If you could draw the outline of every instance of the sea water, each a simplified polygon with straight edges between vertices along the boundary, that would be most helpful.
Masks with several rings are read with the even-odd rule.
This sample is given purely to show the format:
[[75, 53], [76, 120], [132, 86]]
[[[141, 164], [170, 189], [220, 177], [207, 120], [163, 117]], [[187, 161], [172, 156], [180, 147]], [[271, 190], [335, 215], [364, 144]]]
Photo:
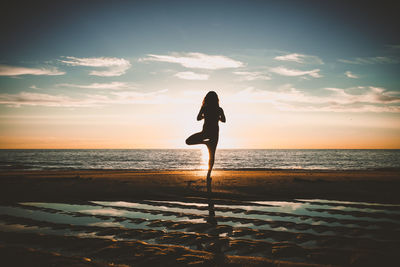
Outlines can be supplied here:
[[[119, 169], [142, 170], [197, 170], [207, 168], [208, 154], [206, 150], [196, 149], [32, 149], [21, 149], [17, 150], [0, 150], [0, 169], [22, 169], [31, 170], [54, 169]], [[375, 169], [400, 168], [400, 150], [390, 150], [316, 149], [218, 149], [216, 154], [215, 169], [292, 169], [343, 170], [366, 170]]]

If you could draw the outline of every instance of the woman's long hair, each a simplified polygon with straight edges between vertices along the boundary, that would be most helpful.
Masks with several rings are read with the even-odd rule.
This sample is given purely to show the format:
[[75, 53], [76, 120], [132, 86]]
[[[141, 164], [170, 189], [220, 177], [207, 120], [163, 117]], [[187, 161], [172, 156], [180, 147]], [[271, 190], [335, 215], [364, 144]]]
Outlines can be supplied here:
[[218, 109], [219, 107], [219, 99], [217, 93], [214, 91], [209, 91], [206, 96], [205, 96], [203, 100], [202, 107], [209, 109]]

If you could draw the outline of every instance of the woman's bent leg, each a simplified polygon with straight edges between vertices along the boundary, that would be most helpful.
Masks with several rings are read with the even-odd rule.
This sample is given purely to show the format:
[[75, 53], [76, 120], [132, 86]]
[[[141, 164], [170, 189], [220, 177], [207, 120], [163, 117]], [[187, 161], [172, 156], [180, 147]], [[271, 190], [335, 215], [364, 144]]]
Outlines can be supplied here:
[[198, 132], [200, 133], [196, 133], [192, 135], [186, 139], [186, 143], [187, 145], [204, 144], [204, 136], [203, 132]]

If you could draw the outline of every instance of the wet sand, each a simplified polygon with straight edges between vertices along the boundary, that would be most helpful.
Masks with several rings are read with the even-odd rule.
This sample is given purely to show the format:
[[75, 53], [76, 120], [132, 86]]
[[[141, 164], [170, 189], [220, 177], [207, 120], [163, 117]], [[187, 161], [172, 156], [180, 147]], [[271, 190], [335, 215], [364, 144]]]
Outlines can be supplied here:
[[[109, 170], [65, 171], [13, 171], [0, 173], [0, 209], [18, 211], [14, 214], [0, 214], [0, 257], [5, 266], [25, 266], [33, 262], [42, 266], [395, 266], [396, 248], [400, 247], [400, 214], [399, 206], [384, 203], [400, 204], [400, 179], [398, 170], [352, 171], [214, 171], [211, 197], [207, 194], [203, 171], [113, 171]], [[282, 201], [283, 205], [304, 205], [306, 213], [300, 214], [273, 205], [265, 200]], [[52, 215], [65, 217], [74, 222], [85, 219], [101, 223], [82, 225], [50, 219]], [[46, 205], [50, 202], [71, 205], [72, 210]], [[27, 214], [45, 214], [42, 221]], [[124, 226], [119, 223], [138, 225], [133, 228]], [[91, 212], [78, 210], [80, 204]], [[370, 206], [362, 201], [380, 203]], [[313, 201], [305, 201], [295, 199], [317, 199]]]
[[[204, 197], [206, 192], [205, 171], [139, 171], [117, 170], [90, 170], [58, 171], [4, 171], [0, 173], [0, 202], [31, 201], [51, 201], [60, 200], [64, 201], [95, 200], [132, 200], [149, 198], [154, 199], [184, 199], [188, 197]], [[212, 188], [213, 197], [226, 199], [267, 200], [302, 198], [314, 198], [377, 202], [400, 203], [400, 195], [397, 190], [400, 186], [400, 170], [346, 171], [310, 171], [306, 170], [292, 171], [217, 171], [213, 172]]]

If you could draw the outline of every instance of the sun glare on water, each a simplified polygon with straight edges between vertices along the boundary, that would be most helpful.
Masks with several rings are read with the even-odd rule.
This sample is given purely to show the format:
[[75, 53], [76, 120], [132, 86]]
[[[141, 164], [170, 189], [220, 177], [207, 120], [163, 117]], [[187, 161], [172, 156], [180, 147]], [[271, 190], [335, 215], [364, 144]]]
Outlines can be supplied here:
[[208, 169], [208, 165], [209, 155], [208, 150], [206, 146], [202, 145], [200, 149], [201, 151], [201, 158], [200, 169]]

